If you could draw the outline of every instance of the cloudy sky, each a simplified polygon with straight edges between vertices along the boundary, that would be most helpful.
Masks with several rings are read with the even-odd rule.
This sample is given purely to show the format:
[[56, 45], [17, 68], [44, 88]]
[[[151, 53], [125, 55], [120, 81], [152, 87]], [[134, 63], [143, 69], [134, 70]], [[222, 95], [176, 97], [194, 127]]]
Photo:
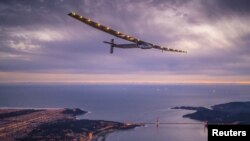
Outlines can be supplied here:
[[[79, 1], [67, 0], [0, 0], [0, 82], [16, 82], [71, 83], [245, 83], [250, 84], [250, 26], [250, 0], [122, 0], [83, 0]], [[125, 49], [115, 49], [114, 55], [109, 54], [109, 47], [101, 42], [105, 40], [109, 40], [113, 37], [83, 24], [67, 15], [71, 11], [92, 19], [115, 29], [149, 42], [177, 49], [187, 50], [188, 54], [165, 52], [163, 53], [159, 50]], [[120, 43], [125, 43], [125, 41], [116, 38], [115, 42]]]

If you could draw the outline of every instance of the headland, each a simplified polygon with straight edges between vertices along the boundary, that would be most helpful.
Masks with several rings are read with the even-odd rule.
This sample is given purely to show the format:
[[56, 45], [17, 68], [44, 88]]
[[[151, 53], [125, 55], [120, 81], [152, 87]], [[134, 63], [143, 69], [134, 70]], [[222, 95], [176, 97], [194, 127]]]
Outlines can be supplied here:
[[220, 104], [212, 106], [211, 105], [211, 109], [203, 107], [195, 107], [187, 106], [175, 107], [171, 109], [180, 109], [191, 110], [195, 110], [195, 112], [193, 113], [187, 114], [182, 117], [187, 118], [205, 122], [209, 124], [246, 124], [250, 125], [250, 102], [229, 102], [231, 103]]
[[132, 129], [141, 125], [137, 124], [129, 124], [111, 121], [81, 119], [77, 119], [76, 116], [85, 114], [88, 112], [77, 108], [75, 109], [61, 108], [63, 109], [10, 109], [6, 108], [4, 109], [0, 109], [0, 140], [6, 140], [10, 141], [15, 140], [24, 141], [35, 140], [39, 141], [50, 140], [71, 140], [92, 141], [96, 140], [100, 137], [112, 132], [119, 130], [123, 130]]

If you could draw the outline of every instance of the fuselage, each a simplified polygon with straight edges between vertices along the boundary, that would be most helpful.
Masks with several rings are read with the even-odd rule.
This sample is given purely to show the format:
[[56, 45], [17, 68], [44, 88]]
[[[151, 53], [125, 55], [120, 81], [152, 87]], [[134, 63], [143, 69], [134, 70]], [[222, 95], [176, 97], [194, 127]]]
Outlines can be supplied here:
[[139, 48], [144, 49], [149, 49], [153, 48], [153, 45], [149, 43], [145, 42], [138, 42], [137, 45]]
[[130, 48], [138, 48], [145, 49], [149, 49], [153, 48], [152, 44], [144, 42], [139, 42], [141, 43], [133, 44], [135, 43], [129, 44], [115, 44], [114, 47], [121, 48], [125, 48], [123, 49]]

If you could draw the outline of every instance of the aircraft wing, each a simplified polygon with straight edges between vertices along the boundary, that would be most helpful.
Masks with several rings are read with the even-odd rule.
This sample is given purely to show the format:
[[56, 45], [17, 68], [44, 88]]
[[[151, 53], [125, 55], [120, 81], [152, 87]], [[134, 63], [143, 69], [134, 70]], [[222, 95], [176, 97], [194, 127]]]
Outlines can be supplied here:
[[92, 20], [79, 15], [73, 12], [69, 13], [68, 15], [84, 23], [97, 29], [112, 35], [117, 37], [120, 38], [125, 39], [123, 40], [128, 40], [128, 41], [136, 43], [140, 41], [140, 40], [136, 38], [125, 34], [110, 28], [99, 23], [92, 21]]
[[158, 49], [164, 51], [177, 52], [183, 53], [187, 53], [187, 51], [179, 50], [170, 48], [164, 47], [157, 45], [153, 45], [153, 48]]
[[127, 35], [123, 33], [110, 28], [110, 27], [105, 26], [92, 20], [85, 17], [79, 15], [74, 12], [72, 12], [68, 14], [70, 16], [84, 23], [97, 29], [112, 35], [125, 40], [136, 43], [136, 44], [141, 43], [146, 43], [152, 45], [153, 48], [162, 50], [163, 51], [179, 52], [183, 52], [186, 53], [186, 51], [179, 50], [163, 47], [149, 43], [146, 42], [138, 39], [134, 37]]

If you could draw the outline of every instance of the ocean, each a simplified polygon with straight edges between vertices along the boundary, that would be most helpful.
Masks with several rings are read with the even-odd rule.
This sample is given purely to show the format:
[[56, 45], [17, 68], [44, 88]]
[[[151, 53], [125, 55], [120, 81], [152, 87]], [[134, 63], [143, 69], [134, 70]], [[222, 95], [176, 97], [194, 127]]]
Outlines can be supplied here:
[[172, 107], [179, 106], [200, 106], [209, 107], [216, 104], [239, 101], [250, 101], [250, 85], [188, 85], [182, 84], [150, 85], [134, 84], [129, 85], [113, 84], [115, 85], [97, 84], [63, 84], [57, 85], [53, 84], [49, 85], [41, 84], [42, 85], [18, 84], [2, 84], [0, 87], [0, 107], [10, 107], [14, 108], [18, 107], [25, 108], [80, 108], [90, 112], [87, 114], [77, 118], [107, 120], [123, 122], [134, 122], [155, 123], [158, 118], [159, 122], [172, 123], [199, 123], [197, 124], [160, 124], [158, 128], [155, 124], [149, 124], [144, 127], [139, 127], [132, 130], [120, 131], [109, 134], [101, 139], [99, 140], [114, 141], [136, 141], [140, 140], [147, 141], [207, 141], [207, 136], [206, 129], [203, 123], [182, 117], [185, 114], [190, 113], [193, 111], [179, 110], [173, 110]]

